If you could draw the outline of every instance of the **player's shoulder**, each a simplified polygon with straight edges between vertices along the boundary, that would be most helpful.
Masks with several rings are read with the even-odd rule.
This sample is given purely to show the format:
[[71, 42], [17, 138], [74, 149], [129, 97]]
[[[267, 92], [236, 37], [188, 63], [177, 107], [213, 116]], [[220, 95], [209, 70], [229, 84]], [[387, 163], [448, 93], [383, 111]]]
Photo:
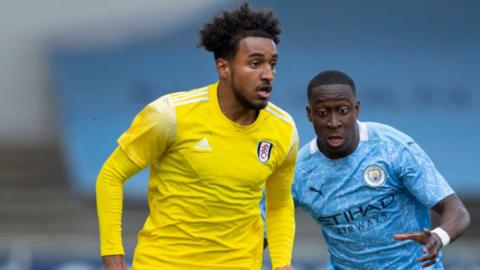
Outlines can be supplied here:
[[189, 104], [192, 104], [205, 102], [209, 100], [209, 86], [203, 86], [205, 87], [196, 88], [191, 90], [171, 93], [165, 96], [164, 98], [169, 100], [171, 103], [173, 107], [177, 107]]
[[302, 162], [308, 159], [315, 153], [316, 143], [316, 137], [315, 137], [306, 144], [302, 146], [298, 153], [297, 158], [297, 162]]
[[271, 116], [274, 121], [278, 121], [279, 123], [283, 123], [294, 127], [295, 125], [294, 121], [291, 115], [290, 114], [271, 102], [268, 102], [268, 103], [264, 110]]
[[389, 144], [403, 146], [408, 146], [414, 144], [415, 142], [410, 136], [399, 130], [389, 125], [381, 123], [375, 122], [361, 122], [367, 127], [369, 140], [370, 141], [378, 143]]
[[198, 103], [205, 102], [209, 100], [209, 94], [208, 90], [209, 86], [203, 87], [185, 91], [172, 92], [164, 95], [149, 103], [146, 107], [147, 110], [159, 113], [169, 111], [173, 111], [177, 108], [185, 105]]
[[302, 146], [298, 153], [297, 157], [296, 168], [296, 173], [301, 174], [306, 171], [311, 171], [312, 168], [317, 166], [318, 165], [320, 161], [317, 155], [318, 155], [319, 150], [318, 149], [317, 142], [317, 138], [315, 137], [306, 144]]
[[296, 165], [295, 170], [295, 182], [294, 180], [296, 186], [302, 185], [306, 179], [308, 179], [310, 173], [315, 167], [319, 165], [319, 160], [314, 157], [316, 153], [318, 148], [316, 145], [316, 138], [313, 138], [312, 140], [303, 146], [301, 148], [298, 153]]

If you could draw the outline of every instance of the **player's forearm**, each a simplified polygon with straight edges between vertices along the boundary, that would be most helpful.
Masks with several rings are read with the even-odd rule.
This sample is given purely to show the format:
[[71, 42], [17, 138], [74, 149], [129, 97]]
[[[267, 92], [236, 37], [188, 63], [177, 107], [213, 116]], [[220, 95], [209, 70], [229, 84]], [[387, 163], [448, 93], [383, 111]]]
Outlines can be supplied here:
[[280, 200], [281, 204], [279, 206], [277, 202], [272, 202], [267, 198], [266, 218], [267, 236], [269, 245], [269, 249], [272, 262], [273, 269], [284, 266], [290, 265], [291, 257], [293, 246], [295, 230], [294, 212], [293, 201], [289, 193], [287, 198], [284, 200]]
[[436, 211], [440, 216], [440, 227], [447, 232], [450, 238], [450, 241], [453, 241], [459, 237], [466, 229], [470, 223], [470, 216], [467, 210], [464, 205], [461, 201], [456, 194], [452, 194], [433, 207], [434, 211]]
[[101, 255], [124, 254], [121, 232], [121, 222], [123, 198], [123, 184], [111, 181], [105, 175], [105, 173], [101, 172], [97, 180], [96, 190], [97, 194], [97, 209], [99, 224], [100, 239]]
[[103, 256], [102, 259], [103, 265], [105, 270], [127, 270], [127, 269], [123, 255], [111, 255], [107, 256]]
[[139, 169], [133, 162], [129, 160], [125, 153], [118, 147], [107, 160], [101, 170], [97, 179], [96, 189], [97, 199], [97, 208], [99, 223], [101, 250], [101, 255], [111, 255], [124, 254], [121, 233], [121, 222], [123, 199], [123, 185], [126, 180], [139, 170]]

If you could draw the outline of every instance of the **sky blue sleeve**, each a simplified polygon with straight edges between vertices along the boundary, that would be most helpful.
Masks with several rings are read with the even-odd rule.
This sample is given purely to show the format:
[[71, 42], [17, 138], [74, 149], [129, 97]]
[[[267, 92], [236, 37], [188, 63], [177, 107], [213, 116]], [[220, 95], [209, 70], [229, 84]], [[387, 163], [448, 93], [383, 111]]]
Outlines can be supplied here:
[[428, 208], [430, 208], [446, 197], [454, 193], [453, 190], [444, 178], [438, 171], [429, 157], [415, 142], [410, 142], [400, 150], [400, 154], [397, 160], [398, 162], [397, 169], [403, 184], [415, 198]]

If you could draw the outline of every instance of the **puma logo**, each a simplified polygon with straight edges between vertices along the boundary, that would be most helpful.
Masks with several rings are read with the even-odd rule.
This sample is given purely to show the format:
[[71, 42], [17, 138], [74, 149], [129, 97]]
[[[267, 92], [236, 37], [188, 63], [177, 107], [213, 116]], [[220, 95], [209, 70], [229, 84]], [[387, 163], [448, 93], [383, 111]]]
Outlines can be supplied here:
[[309, 187], [309, 191], [315, 192], [319, 193], [323, 198], [324, 195], [322, 191], [323, 190], [321, 190], [323, 186], [323, 184], [320, 188], [320, 189], [317, 189], [313, 187]]

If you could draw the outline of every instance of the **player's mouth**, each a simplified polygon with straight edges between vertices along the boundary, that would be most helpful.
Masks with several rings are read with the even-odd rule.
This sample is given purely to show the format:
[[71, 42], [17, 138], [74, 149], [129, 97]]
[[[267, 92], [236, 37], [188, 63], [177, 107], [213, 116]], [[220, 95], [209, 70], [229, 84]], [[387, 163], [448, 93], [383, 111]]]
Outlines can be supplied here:
[[343, 146], [342, 145], [344, 141], [343, 137], [342, 137], [338, 135], [332, 135], [327, 137], [327, 142], [329, 146], [333, 148], [337, 148], [341, 146]]
[[269, 99], [271, 94], [272, 88], [272, 86], [270, 85], [264, 84], [266, 85], [261, 85], [257, 90], [257, 92], [260, 98], [263, 99]]

